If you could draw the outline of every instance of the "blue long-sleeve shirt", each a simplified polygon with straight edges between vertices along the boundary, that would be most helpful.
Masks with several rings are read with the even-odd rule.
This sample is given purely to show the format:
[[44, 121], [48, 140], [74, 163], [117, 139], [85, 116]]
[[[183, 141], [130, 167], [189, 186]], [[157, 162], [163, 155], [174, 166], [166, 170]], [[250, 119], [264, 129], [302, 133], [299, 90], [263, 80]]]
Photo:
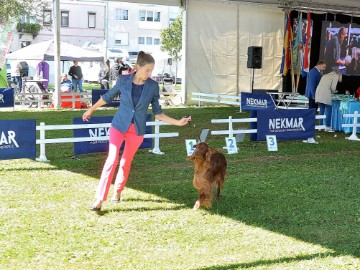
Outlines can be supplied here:
[[316, 66], [309, 71], [309, 72], [307, 76], [307, 81], [306, 85], [305, 96], [312, 99], [315, 99], [315, 95], [316, 89], [319, 83], [322, 76], [322, 75]]
[[120, 103], [118, 111], [115, 114], [112, 121], [112, 127], [124, 133], [127, 131], [132, 121], [135, 123], [137, 135], [144, 135], [146, 132], [146, 118], [148, 109], [150, 104], [152, 105], [152, 110], [154, 115], [162, 114], [162, 110], [159, 101], [160, 96], [158, 83], [150, 78], [145, 81], [140, 97], [136, 105], [134, 105], [132, 93], [132, 81], [134, 74], [131, 74], [125, 75], [119, 77], [114, 87], [101, 97], [107, 103], [111, 102], [116, 96], [120, 95]]

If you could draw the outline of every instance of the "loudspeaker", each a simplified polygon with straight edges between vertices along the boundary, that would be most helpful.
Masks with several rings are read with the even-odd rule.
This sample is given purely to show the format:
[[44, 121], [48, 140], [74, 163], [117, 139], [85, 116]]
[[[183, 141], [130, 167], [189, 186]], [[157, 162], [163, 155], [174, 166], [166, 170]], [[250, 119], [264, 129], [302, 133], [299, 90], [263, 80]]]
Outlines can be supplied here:
[[252, 47], [248, 47], [248, 55], [247, 68], [260, 69], [261, 69], [262, 65], [262, 47], [254, 46], [250, 46]]
[[168, 65], [172, 65], [172, 58], [168, 58]]

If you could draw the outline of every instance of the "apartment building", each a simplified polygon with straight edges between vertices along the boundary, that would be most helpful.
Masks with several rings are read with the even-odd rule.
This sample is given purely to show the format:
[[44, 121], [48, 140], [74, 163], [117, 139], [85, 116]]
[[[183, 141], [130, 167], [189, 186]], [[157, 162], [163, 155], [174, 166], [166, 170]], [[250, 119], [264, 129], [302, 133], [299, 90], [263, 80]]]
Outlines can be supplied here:
[[116, 2], [112, 1], [108, 3], [108, 19], [106, 40], [107, 40], [107, 48], [121, 48], [130, 51], [138, 51], [142, 50], [151, 53], [160, 53], [161, 41], [160, 33], [162, 29], [169, 27], [170, 23], [176, 20], [176, 18], [180, 13], [180, 8], [148, 4], [139, 4], [123, 2]]
[[[105, 37], [105, 25], [106, 5], [104, 1], [92, 2], [80, 1], [60, 0], [60, 39], [71, 44], [82, 47], [85, 43], [103, 44]], [[42, 27], [36, 35], [24, 32], [25, 33], [20, 32], [19, 35], [15, 35], [12, 45], [11, 50], [14, 51], [25, 46], [54, 38], [53, 26], [54, 24], [52, 1], [49, 1], [48, 9], [43, 10], [43, 18], [40, 18]], [[23, 16], [20, 21], [23, 23], [35, 23], [31, 16]]]
[[[111, 1], [90, 1], [60, 0], [60, 39], [71, 44], [92, 49], [97, 49], [107, 54], [106, 48], [114, 49], [116, 48], [131, 51], [137, 51], [142, 50], [147, 52], [156, 53], [160, 52], [161, 41], [160, 34], [161, 29], [168, 27], [170, 23], [174, 21], [180, 12], [180, 8], [156, 5]], [[54, 38], [53, 25], [52, 1], [49, 1], [49, 8], [43, 11], [43, 18], [41, 18], [41, 30], [35, 35], [25, 32], [15, 36], [10, 50], [14, 51], [28, 45]], [[35, 23], [31, 16], [21, 17], [21, 22], [26, 23]]]

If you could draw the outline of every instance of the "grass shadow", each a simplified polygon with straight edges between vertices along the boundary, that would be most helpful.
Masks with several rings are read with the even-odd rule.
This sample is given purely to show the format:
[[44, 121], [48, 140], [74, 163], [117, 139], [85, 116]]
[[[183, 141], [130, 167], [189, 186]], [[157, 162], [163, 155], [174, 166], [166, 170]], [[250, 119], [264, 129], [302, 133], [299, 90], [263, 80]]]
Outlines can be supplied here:
[[321, 257], [330, 257], [328, 256], [335, 257], [339, 255], [339, 254], [327, 252], [323, 253], [319, 253], [315, 254], [298, 256], [294, 257], [287, 257], [274, 260], [261, 260], [253, 262], [247, 263], [232, 264], [223, 266], [219, 265], [201, 268], [196, 268], [196, 270], [221, 270], [244, 269], [251, 268], [261, 266], [265, 267], [267, 266], [271, 266], [275, 264], [285, 263], [298, 262], [308, 260], [310, 260]]

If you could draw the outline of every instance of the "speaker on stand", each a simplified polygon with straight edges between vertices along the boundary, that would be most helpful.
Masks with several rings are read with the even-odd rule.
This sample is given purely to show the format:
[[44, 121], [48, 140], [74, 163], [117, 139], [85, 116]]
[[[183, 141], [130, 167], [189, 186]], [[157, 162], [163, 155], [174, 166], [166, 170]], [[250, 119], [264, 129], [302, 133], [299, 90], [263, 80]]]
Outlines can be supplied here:
[[253, 92], [254, 84], [254, 69], [261, 69], [262, 67], [262, 47], [256, 46], [252, 46], [248, 47], [248, 55], [247, 68], [252, 68], [252, 79], [251, 92]]

